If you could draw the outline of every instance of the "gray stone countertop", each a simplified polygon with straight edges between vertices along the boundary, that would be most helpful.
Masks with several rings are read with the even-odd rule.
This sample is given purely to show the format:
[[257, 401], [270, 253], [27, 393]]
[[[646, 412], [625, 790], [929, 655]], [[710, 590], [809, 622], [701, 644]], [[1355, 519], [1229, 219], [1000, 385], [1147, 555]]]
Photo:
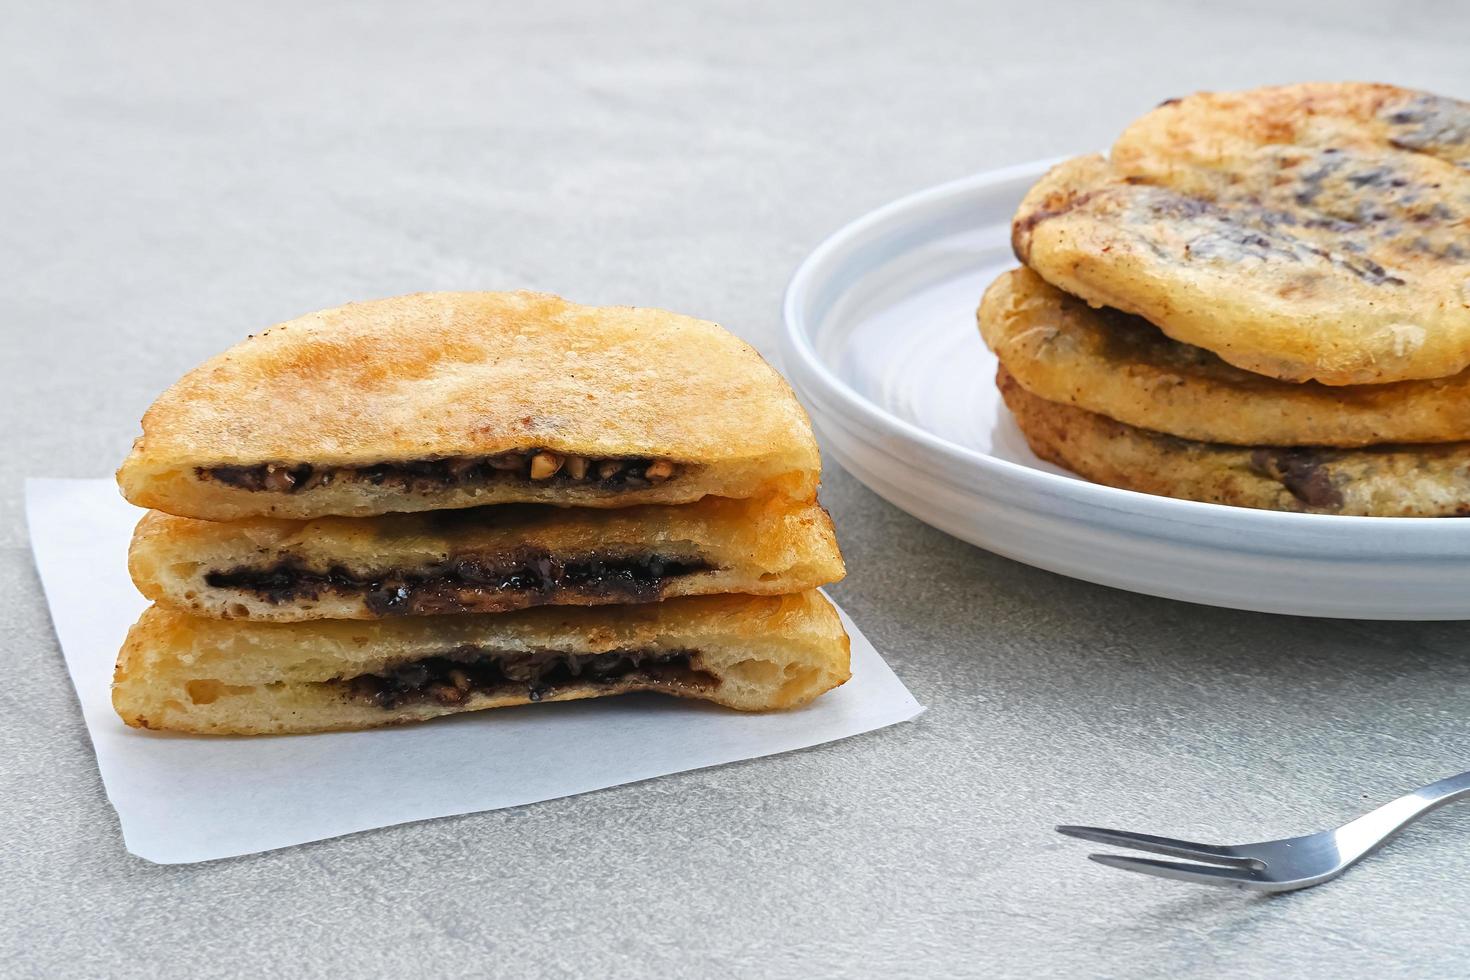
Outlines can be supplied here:
[[1462, 975], [1470, 969], [1470, 810], [1447, 808], [1334, 885], [1273, 900], [1156, 881], [1094, 867], [1050, 826], [1072, 820], [1236, 840], [1319, 829], [1433, 777], [1470, 768], [1470, 626], [1315, 621], [1194, 607], [1071, 581], [990, 555], [915, 522], [830, 466], [824, 490], [852, 571], [833, 591], [930, 711], [914, 723], [819, 748], [517, 809], [404, 826], [196, 867], [156, 867], [125, 853], [38, 589], [20, 507], [24, 475], [106, 476], [124, 453], [148, 402], [187, 368], [263, 325], [346, 300], [428, 289], [538, 287], [585, 302], [655, 305], [716, 319], [774, 354], [780, 294], [795, 263], [834, 227], [903, 193], [978, 170], [1103, 146], [1126, 121], [1169, 95], [1304, 79], [1371, 78], [1470, 96], [1470, 10], [1460, 3], [841, 3], [268, 3], [10, 4], [0, 36], [0, 422], [7, 458], [0, 484], [5, 683], [0, 689], [0, 973], [6, 976], [455, 975], [557, 976]]

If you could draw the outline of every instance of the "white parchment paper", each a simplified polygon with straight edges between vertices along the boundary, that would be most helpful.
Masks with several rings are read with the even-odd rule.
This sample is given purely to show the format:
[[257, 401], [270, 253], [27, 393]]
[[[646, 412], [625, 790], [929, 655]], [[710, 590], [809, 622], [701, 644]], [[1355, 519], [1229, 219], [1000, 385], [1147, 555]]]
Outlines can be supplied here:
[[251, 738], [181, 736], [132, 730], [121, 723], [110, 704], [111, 667], [128, 628], [146, 605], [126, 574], [126, 549], [140, 511], [122, 500], [112, 480], [30, 479], [26, 485], [27, 513], [33, 551], [58, 636], [98, 759], [102, 778], [130, 852], [157, 863], [186, 863], [236, 856], [414, 820], [528, 804], [649, 778], [812, 746], [911, 719], [923, 710], [844, 613], [843, 620], [852, 640], [852, 680], [802, 710], [766, 715], [747, 715], [681, 699], [636, 695], [477, 712], [418, 725], [364, 732]]

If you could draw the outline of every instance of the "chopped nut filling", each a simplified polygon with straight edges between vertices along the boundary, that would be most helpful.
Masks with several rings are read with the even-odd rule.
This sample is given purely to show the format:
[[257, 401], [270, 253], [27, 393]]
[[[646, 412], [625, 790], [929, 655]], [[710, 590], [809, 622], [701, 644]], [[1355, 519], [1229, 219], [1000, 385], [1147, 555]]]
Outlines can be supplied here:
[[274, 462], [243, 466], [229, 465], [195, 468], [196, 477], [244, 490], [297, 493], [336, 483], [353, 482], [400, 487], [410, 491], [429, 491], [516, 479], [564, 485], [595, 483], [601, 489], [638, 489], [675, 478], [679, 466], [670, 460], [646, 458], [595, 459], [564, 455], [543, 450], [531, 450], [488, 457], [455, 457], [382, 463], [363, 466], [318, 467], [305, 463], [295, 464]]
[[561, 456], [552, 453], [542, 452], [531, 457], [529, 475], [532, 480], [547, 480], [560, 470], [564, 460]]
[[621, 649], [598, 654], [551, 651], [516, 653], [490, 651], [474, 646], [466, 646], [401, 665], [388, 670], [330, 682], [343, 687], [347, 697], [387, 709], [427, 702], [448, 706], [460, 705], [476, 694], [509, 695], [523, 694], [532, 701], [540, 701], [563, 686], [610, 685], [634, 679], [672, 688], [709, 689], [719, 686], [718, 677], [692, 667], [693, 650], [660, 651], [645, 649]]
[[323, 572], [292, 558], [261, 566], [244, 565], [205, 573], [205, 582], [210, 587], [246, 592], [272, 604], [319, 598], [323, 594], [362, 598], [368, 610], [379, 616], [501, 611], [548, 603], [565, 596], [598, 597], [624, 602], [652, 601], [662, 597], [667, 580], [710, 570], [714, 567], [702, 560], [651, 553], [636, 555], [583, 555], [572, 558], [554, 556], [542, 551], [525, 550], [512, 555], [481, 556], [463, 555], [412, 570], [392, 569], [377, 573], [358, 573], [336, 564]]

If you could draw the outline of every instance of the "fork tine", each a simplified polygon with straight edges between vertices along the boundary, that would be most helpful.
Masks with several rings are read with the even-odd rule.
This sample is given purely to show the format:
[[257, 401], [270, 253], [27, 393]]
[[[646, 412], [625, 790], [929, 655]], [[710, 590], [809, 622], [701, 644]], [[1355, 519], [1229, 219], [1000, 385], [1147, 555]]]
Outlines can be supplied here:
[[1218, 846], [1108, 829], [1084, 826], [1062, 825], [1055, 828], [1059, 833], [1087, 841], [1194, 860], [1244, 868], [1256, 867], [1261, 862], [1233, 854], [1226, 849]]
[[1272, 882], [1255, 877], [1253, 869], [1241, 867], [1226, 867], [1211, 865], [1187, 864], [1121, 855], [1107, 854], [1092, 854], [1088, 857], [1093, 861], [1109, 867], [1170, 879], [1196, 883], [1253, 890], [1279, 890]]

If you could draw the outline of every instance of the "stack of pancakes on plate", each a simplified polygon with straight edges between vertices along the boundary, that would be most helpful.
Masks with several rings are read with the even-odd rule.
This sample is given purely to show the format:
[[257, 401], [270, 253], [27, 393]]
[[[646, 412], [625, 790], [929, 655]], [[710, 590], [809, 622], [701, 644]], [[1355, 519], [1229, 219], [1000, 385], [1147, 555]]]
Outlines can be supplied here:
[[1150, 493], [1247, 507], [1348, 515], [1446, 517], [1470, 512], [1470, 104], [1388, 85], [1302, 84], [1233, 94], [1201, 94], [1165, 103], [1129, 126], [1108, 155], [1077, 158], [1055, 167], [1027, 194], [1013, 221], [1013, 250], [1026, 267], [1003, 274], [987, 291], [978, 312], [981, 334], [1000, 362], [997, 384], [1034, 452], [1093, 481]]
[[130, 551], [130, 573], [152, 605], [130, 632], [115, 669], [114, 706], [129, 725], [194, 732], [247, 734], [359, 728], [484, 708], [647, 690], [703, 699], [749, 711], [803, 704], [849, 678], [848, 641], [833, 606], [815, 589], [844, 575], [830, 520], [816, 500], [820, 461], [807, 418], [785, 383], [754, 350], [714, 324], [657, 310], [583, 307], [533, 293], [444, 293], [355, 304], [282, 323], [196, 368], [160, 397], [143, 418], [143, 434], [118, 474], [125, 497], [146, 508]]

